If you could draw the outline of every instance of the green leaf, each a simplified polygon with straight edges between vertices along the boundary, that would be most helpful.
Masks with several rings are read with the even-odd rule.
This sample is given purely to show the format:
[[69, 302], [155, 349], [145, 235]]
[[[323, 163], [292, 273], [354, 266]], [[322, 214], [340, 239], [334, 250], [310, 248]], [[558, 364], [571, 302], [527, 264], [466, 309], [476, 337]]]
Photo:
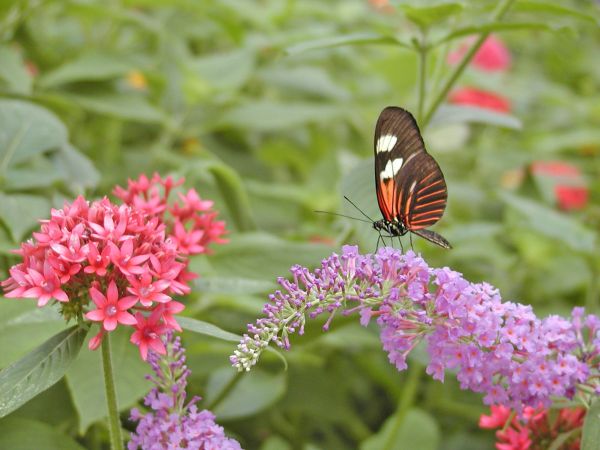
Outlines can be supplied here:
[[519, 213], [527, 223], [528, 227], [549, 238], [555, 239], [563, 243], [572, 249], [584, 253], [593, 254], [595, 250], [596, 238], [594, 233], [576, 220], [566, 215], [560, 213], [538, 203], [509, 193], [504, 192], [499, 195], [507, 206]]
[[0, 421], [0, 448], [14, 450], [83, 450], [85, 449], [69, 436], [60, 432], [58, 428], [39, 421], [17, 417], [11, 417]]
[[587, 412], [582, 430], [581, 450], [597, 450], [600, 446], [600, 401], [596, 400]]
[[401, 5], [407, 18], [414, 23], [422, 28], [427, 28], [435, 24], [442, 22], [463, 11], [463, 5], [459, 3], [441, 3], [441, 4], [430, 6], [421, 6]]
[[273, 290], [277, 287], [271, 282], [262, 280], [245, 278], [233, 276], [203, 276], [194, 282], [195, 289], [203, 293], [218, 294], [259, 294]]
[[408, 48], [412, 47], [408, 44], [403, 42], [391, 36], [374, 33], [363, 33], [365, 32], [321, 38], [300, 43], [287, 48], [285, 53], [292, 55], [308, 51], [341, 46], [350, 45], [379, 44], [393, 44]]
[[331, 253], [331, 248], [324, 245], [286, 241], [268, 234], [255, 232], [240, 234], [231, 237], [231, 241], [228, 245], [220, 247], [211, 258], [210, 262], [218, 273], [234, 273], [241, 277], [252, 279], [271, 280], [279, 276], [287, 276], [290, 267], [295, 264], [299, 264], [313, 267], [319, 265], [322, 258]]
[[[577, 428], [575, 429], [561, 433], [553, 440], [547, 450], [560, 450], [564, 448], [563, 445], [573, 437], [577, 435], [581, 432], [581, 429]], [[597, 443], [596, 448], [600, 445], [600, 439]]]
[[52, 154], [51, 157], [55, 167], [55, 171], [61, 174], [61, 178], [70, 189], [77, 194], [82, 193], [88, 188], [93, 188], [100, 182], [100, 175], [94, 166], [91, 160], [69, 144], [67, 144]]
[[45, 109], [29, 102], [14, 100], [0, 100], [0, 124], [2, 124], [2, 133], [0, 133], [0, 174], [5, 174], [8, 168], [15, 164], [25, 161], [35, 155], [48, 150], [60, 148], [67, 143], [67, 131], [64, 125], [52, 113]]
[[20, 54], [18, 50], [14, 47], [0, 46], [0, 61], [3, 61], [0, 65], [0, 80], [2, 80], [6, 86], [6, 88], [9, 92], [24, 95], [28, 95], [31, 93], [32, 81], [32, 77], [26, 69]]
[[230, 91], [238, 89], [246, 82], [252, 73], [255, 65], [255, 58], [253, 52], [247, 49], [238, 49], [227, 52], [220, 52], [216, 54], [201, 57], [191, 63], [193, 70], [212, 87], [218, 90], [226, 90]]
[[[101, 350], [96, 351], [84, 351], [69, 369], [66, 375], [66, 380], [76, 409], [79, 417], [79, 430], [82, 435], [91, 424], [107, 416], [107, 412], [101, 354]], [[137, 400], [150, 390], [150, 383], [145, 379], [145, 375], [151, 372], [150, 366], [142, 360], [137, 347], [129, 341], [130, 330], [120, 328], [110, 333], [112, 358], [119, 409], [124, 410], [133, 406]]]
[[224, 367], [212, 373], [208, 381], [206, 389], [206, 403], [209, 404], [218, 397], [236, 376], [242, 377], [231, 389], [223, 400], [214, 407], [213, 411], [219, 420], [231, 419], [250, 416], [264, 410], [277, 401], [285, 393], [285, 375], [281, 373], [275, 375], [256, 369], [250, 372], [241, 374], [231, 367]]
[[232, 342], [239, 342], [242, 337], [224, 330], [212, 324], [192, 318], [183, 316], [175, 316], [177, 321], [183, 329], [197, 333], [213, 337], [219, 339]]
[[5, 367], [27, 354], [42, 342], [48, 339], [57, 333], [66, 328], [64, 320], [55, 308], [51, 307], [38, 308], [34, 300], [30, 299], [27, 300], [0, 298], [0, 349], [0, 367]]
[[161, 111], [149, 103], [143, 96], [135, 94], [117, 93], [91, 93], [89, 94], [65, 94], [65, 98], [70, 99], [83, 108], [90, 111], [132, 121], [153, 123], [165, 121], [165, 117]]
[[41, 87], [47, 88], [75, 82], [105, 80], [122, 76], [135, 67], [130, 57], [126, 58], [108, 53], [99, 53], [94, 51], [83, 54], [71, 61], [67, 62], [39, 78], [38, 82]]
[[[396, 416], [393, 415], [388, 418], [379, 432], [365, 440], [360, 446], [360, 450], [376, 450], [384, 448], [391, 450], [402, 450], [406, 448], [406, 444], [410, 442], [410, 447], [421, 450], [435, 450], [439, 448], [441, 438], [439, 426], [432, 416], [416, 407], [408, 411], [398, 430], [393, 428], [396, 424]], [[394, 432], [396, 437], [392, 443], [388, 442], [391, 432]]]
[[15, 242], [20, 242], [28, 231], [37, 226], [39, 220], [48, 218], [50, 214], [50, 205], [49, 201], [42, 197], [24, 194], [4, 194], [0, 193], [0, 217], [9, 229]]
[[325, 68], [301, 66], [302, 67], [281, 67], [277, 66], [267, 68], [260, 73], [260, 77], [265, 84], [269, 86], [275, 86], [287, 91], [292, 90], [310, 95], [339, 100], [347, 100], [351, 98], [350, 92], [342, 86]]
[[88, 331], [76, 325], [55, 335], [23, 358], [14, 363], [0, 372], [0, 417], [3, 417], [55, 383], [61, 378], [78, 354]]
[[259, 131], [278, 131], [304, 125], [310, 123], [321, 123], [344, 115], [344, 109], [332, 104], [312, 102], [287, 102], [260, 100], [242, 104], [231, 109], [221, 117], [220, 125], [239, 128], [244, 130]]
[[563, 24], [552, 24], [547, 22], [537, 21], [515, 22], [508, 22], [500, 21], [498, 22], [490, 22], [482, 24], [471, 25], [458, 28], [438, 39], [431, 45], [434, 47], [443, 43], [466, 36], [492, 32], [513, 31], [526, 30], [555, 31], [567, 27]]
[[250, 205], [248, 196], [241, 179], [237, 172], [225, 164], [211, 164], [208, 169], [212, 174], [227, 205], [230, 214], [238, 231], [251, 231], [256, 229], [256, 223]]
[[517, 118], [509, 114], [496, 112], [489, 109], [470, 106], [450, 105], [441, 105], [431, 120], [432, 125], [456, 123], [477, 123], [491, 125], [499, 127], [514, 129], [522, 129], [522, 122]]
[[599, 25], [598, 18], [579, 9], [570, 8], [559, 2], [540, 1], [520, 0], [514, 3], [516, 4], [512, 8], [513, 12], [529, 12], [537, 14], [544, 13], [555, 15], [562, 19], [565, 16], [569, 16]]

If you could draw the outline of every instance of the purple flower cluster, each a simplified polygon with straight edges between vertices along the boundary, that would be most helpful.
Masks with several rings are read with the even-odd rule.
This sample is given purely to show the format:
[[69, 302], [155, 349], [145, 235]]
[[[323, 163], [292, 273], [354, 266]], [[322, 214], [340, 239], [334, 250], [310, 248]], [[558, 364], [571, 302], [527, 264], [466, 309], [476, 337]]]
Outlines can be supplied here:
[[423, 259], [412, 252], [404, 254], [393, 248], [384, 248], [374, 255], [360, 255], [356, 247], [346, 246], [341, 255], [334, 254], [323, 261], [321, 267], [313, 272], [298, 266], [292, 268], [293, 281], [278, 279], [282, 289], [270, 296], [271, 303], [264, 306], [265, 317], [252, 324], [231, 359], [232, 364], [240, 370], [249, 370], [257, 361], [262, 351], [273, 341], [283, 348], [289, 348], [289, 334], [297, 331], [302, 334], [306, 319], [325, 313], [329, 314], [325, 329], [337, 310], [345, 314], [359, 311], [363, 326], [375, 319], [380, 328], [383, 348], [399, 371], [407, 367], [407, 355], [421, 342], [425, 342], [430, 358], [426, 373], [443, 382], [446, 369], [454, 371], [462, 388], [485, 394], [484, 401], [488, 404], [504, 404], [520, 411], [523, 406], [549, 406], [551, 397], [572, 398], [577, 393], [586, 396], [596, 396], [600, 391], [600, 319], [593, 315], [584, 316], [583, 308], [575, 308], [569, 320], [556, 316], [538, 319], [530, 306], [509, 302], [502, 302], [498, 290], [486, 283], [470, 283], [460, 274], [447, 268], [430, 268]]
[[198, 411], [196, 404], [200, 397], [193, 397], [186, 405], [186, 394], [185, 390], [190, 372], [185, 363], [185, 349], [181, 346], [180, 337], [173, 338], [172, 333], [168, 333], [165, 339], [167, 354], [162, 356], [152, 351], [149, 353], [148, 360], [155, 375], [146, 377], [156, 386], [146, 395], [144, 403], [153, 411], [143, 414], [135, 407], [131, 412], [131, 420], [139, 422], [128, 444], [128, 450], [166, 450], [183, 448], [193, 450], [242, 450], [240, 445], [236, 440], [225, 437], [223, 428], [215, 423], [215, 416], [208, 410]]

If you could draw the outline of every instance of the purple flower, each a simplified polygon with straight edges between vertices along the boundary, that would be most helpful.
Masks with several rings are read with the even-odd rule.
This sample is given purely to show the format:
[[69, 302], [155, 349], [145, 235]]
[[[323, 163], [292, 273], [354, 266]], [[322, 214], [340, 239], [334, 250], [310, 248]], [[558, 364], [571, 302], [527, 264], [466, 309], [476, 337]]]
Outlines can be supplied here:
[[148, 359], [154, 374], [147, 377], [155, 386], [145, 397], [144, 404], [152, 410], [144, 414], [136, 408], [131, 410], [131, 420], [139, 422], [128, 444], [128, 450], [167, 450], [183, 448], [193, 450], [242, 450], [240, 445], [236, 440], [225, 437], [223, 428], [215, 423], [215, 417], [210, 411], [204, 410], [199, 412], [196, 405], [200, 397], [193, 397], [186, 405], [186, 394], [185, 390], [190, 372], [185, 363], [185, 350], [181, 345], [180, 338], [169, 333], [165, 340], [167, 351], [166, 355], [160, 355], [152, 351], [149, 354]]
[[264, 306], [265, 317], [248, 326], [248, 332], [230, 359], [237, 370], [249, 370], [257, 361], [261, 353], [272, 341], [283, 348], [289, 349], [289, 335], [295, 332], [302, 334], [307, 319], [327, 313], [326, 329], [336, 311], [345, 314], [359, 312], [361, 325], [366, 325], [373, 319], [379, 325], [382, 346], [398, 370], [407, 369], [407, 357], [417, 344], [424, 341], [430, 357], [426, 372], [442, 382], [447, 371], [454, 372], [462, 388], [482, 393], [486, 404], [501, 404], [520, 410], [525, 406], [548, 406], [552, 397], [572, 398], [577, 392], [589, 399], [597, 394], [600, 376], [599, 367], [600, 319], [592, 315], [585, 316], [582, 308], [574, 308], [571, 320], [555, 316], [538, 319], [530, 306], [509, 302], [502, 302], [498, 290], [486, 283], [471, 283], [449, 268], [435, 269], [429, 267], [423, 259], [412, 252], [403, 253], [391, 248], [383, 248], [373, 255], [360, 255], [356, 247], [345, 246], [341, 255], [334, 254], [323, 261], [320, 268], [313, 271], [297, 266], [291, 269], [293, 280], [279, 279], [280, 289], [270, 296], [271, 303]]

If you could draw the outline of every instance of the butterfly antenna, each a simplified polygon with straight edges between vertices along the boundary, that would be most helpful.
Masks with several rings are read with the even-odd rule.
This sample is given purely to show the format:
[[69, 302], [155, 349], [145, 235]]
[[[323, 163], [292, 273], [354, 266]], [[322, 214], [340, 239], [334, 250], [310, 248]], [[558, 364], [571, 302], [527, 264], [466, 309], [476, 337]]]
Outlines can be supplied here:
[[344, 194], [344, 199], [346, 200], [365, 217], [369, 220], [369, 222], [373, 223], [376, 222], [365, 213], [353, 202], [346, 196]]
[[363, 219], [350, 216], [342, 214], [319, 210], [314, 210], [315, 213], [320, 213], [338, 216], [367, 223], [371, 223], [373, 222], [369, 220], [369, 221]]

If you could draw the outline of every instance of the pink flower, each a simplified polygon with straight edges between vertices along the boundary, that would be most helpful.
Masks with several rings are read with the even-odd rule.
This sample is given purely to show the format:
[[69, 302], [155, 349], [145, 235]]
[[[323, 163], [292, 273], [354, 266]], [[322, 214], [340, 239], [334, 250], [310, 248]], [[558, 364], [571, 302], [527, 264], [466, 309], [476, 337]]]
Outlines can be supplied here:
[[[0, 283], [7, 298], [37, 298], [40, 307], [52, 300], [74, 303], [61, 310], [67, 320], [76, 316], [78, 311], [88, 307], [90, 296], [96, 307], [84, 315], [92, 322], [101, 322], [100, 331], [88, 344], [91, 349], [99, 348], [105, 333], [121, 325], [136, 326], [137, 331], [134, 338], [145, 356], [148, 348], [159, 345], [152, 340], [152, 334], [171, 329], [181, 330], [173, 316], [183, 310], [183, 304], [172, 300], [171, 294], [187, 294], [191, 289], [188, 283], [196, 276], [187, 270], [189, 262], [186, 254], [205, 253], [210, 242], [224, 242], [220, 237], [225, 231], [224, 223], [215, 221], [216, 212], [211, 210], [212, 202], [203, 200], [193, 190], [179, 196], [185, 207], [173, 209], [187, 216], [185, 221], [171, 213], [168, 204], [169, 192], [184, 181], [168, 177], [163, 179], [156, 174], [150, 179], [143, 175], [136, 181], [129, 180], [128, 189], [117, 187], [114, 192], [126, 202], [121, 205], [114, 204], [106, 197], [98, 201], [88, 202], [81, 196], [59, 209], [51, 209], [49, 220], [41, 221], [40, 230], [34, 233], [34, 238], [22, 243], [16, 253], [22, 260], [9, 269], [10, 277]], [[137, 320], [131, 310], [139, 302], [139, 308], [148, 311], [150, 318]]]
[[133, 298], [136, 302], [139, 301], [143, 306], [147, 307], [151, 306], [153, 302], [162, 303], [166, 303], [171, 301], [171, 297], [162, 292], [169, 287], [170, 283], [168, 280], [159, 279], [153, 282], [153, 278], [147, 265], [144, 272], [139, 277], [129, 277], [128, 280], [131, 286], [127, 287], [127, 291], [133, 295], [125, 298]]
[[165, 355], [166, 349], [160, 337], [169, 329], [164, 325], [160, 323], [161, 315], [161, 309], [160, 307], [151, 314], [146, 319], [142, 313], [136, 313], [135, 318], [137, 322], [135, 326], [136, 330], [131, 336], [130, 341], [139, 347], [140, 354], [143, 360], [147, 360], [148, 350], [151, 349], [157, 353]]
[[582, 186], [555, 185], [555, 194], [559, 208], [566, 211], [579, 210], [583, 209], [587, 205], [589, 192], [588, 187]]
[[171, 301], [160, 306], [157, 310], [160, 310], [162, 314], [162, 318], [165, 324], [171, 328], [181, 332], [182, 329], [175, 319], [174, 315], [179, 313], [184, 310], [185, 306], [181, 303], [176, 301]]
[[202, 200], [196, 191], [191, 188], [186, 195], [178, 193], [179, 199], [183, 202], [183, 206], [181, 206], [176, 202], [170, 211], [174, 216], [179, 218], [179, 220], [184, 221], [193, 216], [195, 212], [207, 211], [211, 209], [214, 202], [209, 200]]
[[55, 243], [50, 244], [50, 246], [55, 253], [59, 255], [61, 259], [68, 262], [77, 263], [82, 262], [86, 257], [87, 247], [81, 244], [81, 240], [85, 227], [84, 223], [79, 223], [69, 234], [66, 240], [66, 245]]
[[543, 185], [544, 189], [551, 190], [557, 206], [564, 211], [582, 210], [588, 203], [589, 190], [585, 179], [579, 167], [563, 161], [534, 161], [530, 167], [530, 172], [535, 179], [543, 179]]
[[132, 274], [140, 274], [144, 272], [144, 268], [139, 265], [147, 260], [150, 256], [149, 254], [145, 254], [134, 256], [134, 244], [133, 239], [127, 239], [122, 243], [120, 248], [115, 244], [111, 242], [111, 250], [110, 252], [111, 260], [120, 270], [124, 275], [128, 276]]
[[188, 231], [180, 221], [176, 219], [174, 227], [174, 237], [177, 242], [178, 250], [185, 255], [202, 253], [205, 251], [205, 247], [201, 243], [204, 236], [204, 230], [198, 229], [192, 229]]
[[95, 350], [101, 345], [103, 337], [105, 333], [104, 329], [100, 328], [99, 332], [93, 337], [90, 340], [88, 344], [88, 348], [91, 350]]
[[124, 234], [127, 226], [127, 210], [121, 207], [119, 210], [117, 223], [115, 224], [113, 211], [104, 211], [103, 226], [91, 220], [88, 222], [91, 229], [93, 230], [92, 237], [105, 241], [109, 241], [116, 242], [120, 240]]
[[[503, 71], [509, 69], [511, 62], [511, 56], [509, 51], [502, 41], [494, 36], [490, 35], [475, 54], [471, 63], [477, 68], [484, 71]], [[447, 63], [453, 65], [459, 63], [475, 40], [475, 37], [470, 37], [463, 42], [456, 51], [449, 53]]]
[[[49, 262], [46, 261], [43, 266], [43, 273], [31, 268], [26, 271], [30, 279], [33, 286], [21, 293], [24, 298], [38, 298], [38, 306], [44, 306], [49, 300], [53, 298], [61, 302], [68, 302], [69, 299], [65, 291], [60, 288], [61, 284], [59, 279]], [[4, 295], [8, 297], [13, 297], [14, 290]]]
[[115, 329], [118, 323], [126, 325], [136, 325], [136, 319], [127, 310], [133, 306], [136, 302], [136, 298], [126, 297], [119, 300], [119, 294], [117, 286], [113, 279], [111, 280], [105, 296], [99, 290], [93, 287], [89, 289], [89, 293], [97, 308], [85, 314], [86, 318], [93, 321], [102, 322], [104, 330], [111, 331]]
[[89, 265], [84, 268], [84, 272], [88, 274], [92, 274], [94, 273], [101, 277], [105, 276], [107, 272], [107, 268], [111, 261], [110, 256], [111, 248], [106, 244], [101, 253], [99, 252], [97, 243], [91, 242], [88, 246], [88, 252], [87, 256], [88, 264]]
[[479, 421], [479, 427], [485, 429], [492, 429], [499, 428], [503, 427], [511, 415], [511, 409], [502, 405], [492, 405], [490, 408], [491, 412], [491, 416], [481, 415]]
[[504, 113], [510, 112], [511, 108], [510, 101], [504, 97], [494, 93], [471, 87], [464, 87], [454, 91], [449, 94], [448, 101], [453, 104], [464, 105], [469, 105], [488, 109]]

